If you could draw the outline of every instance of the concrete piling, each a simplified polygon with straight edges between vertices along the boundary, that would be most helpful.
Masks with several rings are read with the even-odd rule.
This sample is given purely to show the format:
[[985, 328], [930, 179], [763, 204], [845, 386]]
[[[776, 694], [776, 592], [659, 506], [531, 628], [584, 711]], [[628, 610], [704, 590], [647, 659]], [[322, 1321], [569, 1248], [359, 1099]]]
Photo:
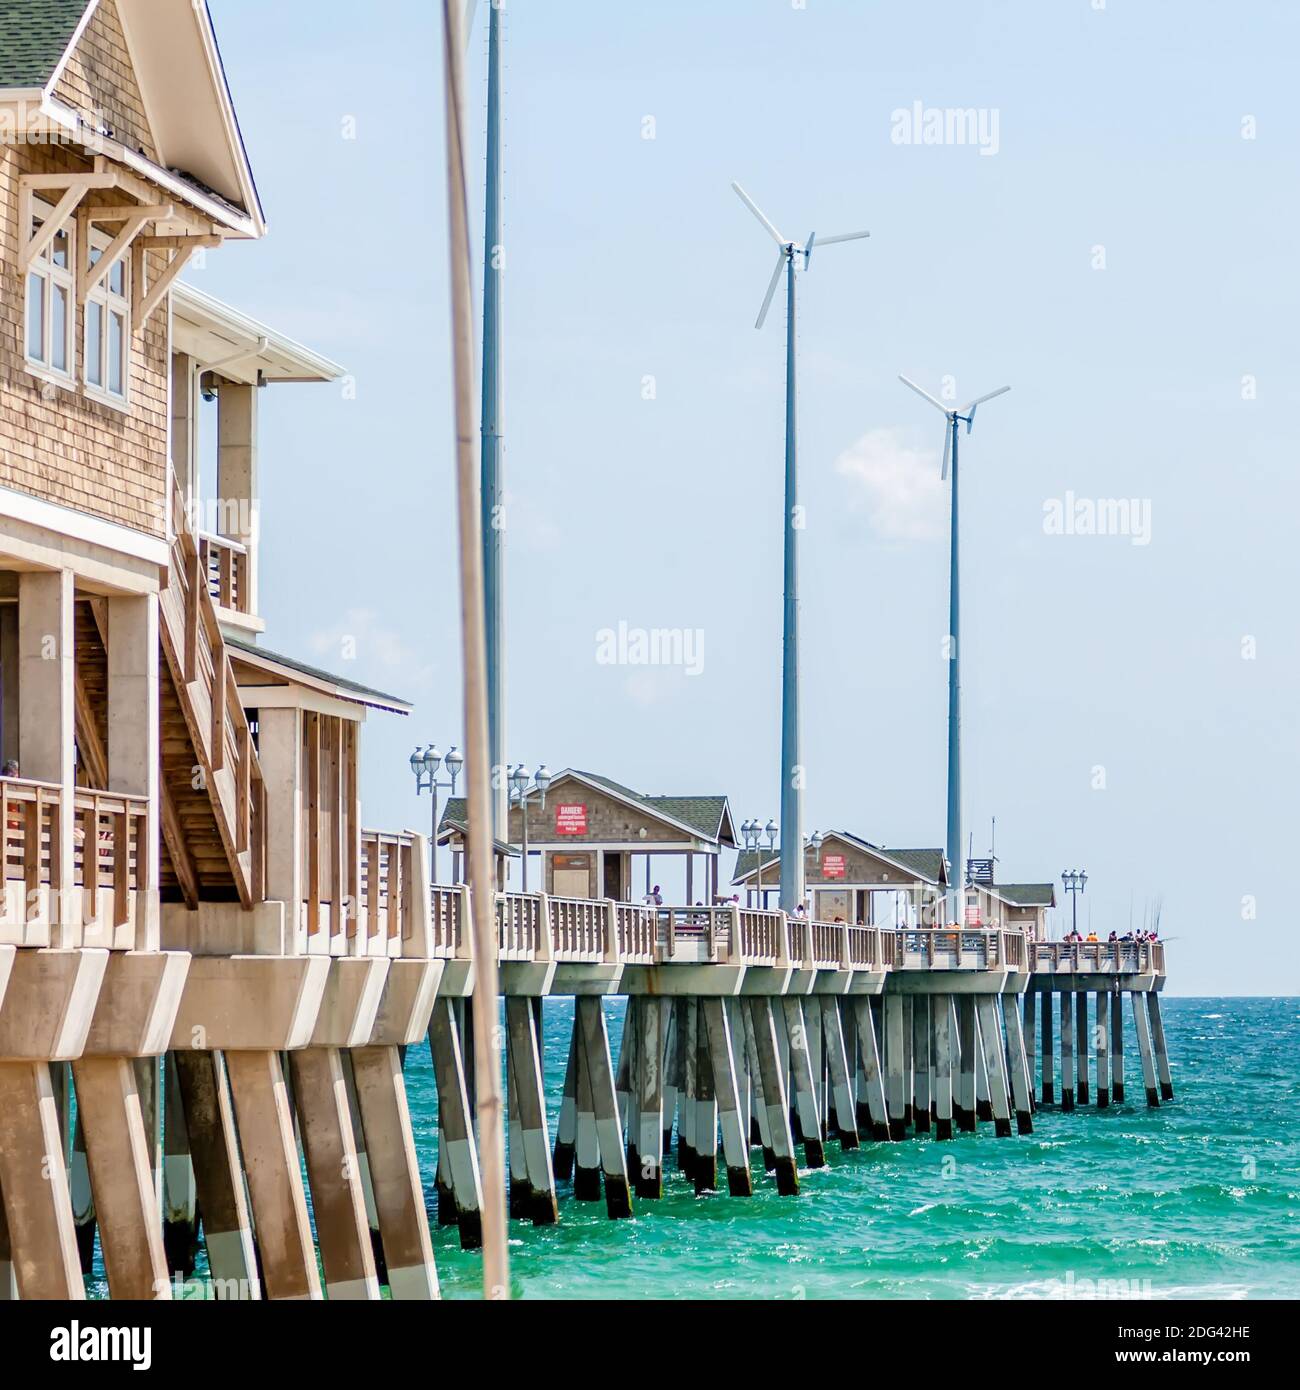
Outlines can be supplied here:
[[1076, 1099], [1078, 1104], [1086, 1106], [1089, 1102], [1090, 1096], [1088, 1059], [1090, 1054], [1088, 1020], [1088, 992], [1084, 990], [1077, 990], [1074, 995], [1075, 1015], [1075, 1055], [1077, 1075], [1076, 1080]]
[[1123, 1103], [1125, 1099], [1124, 1054], [1123, 997], [1122, 991], [1116, 991], [1112, 999], [1111, 1012], [1111, 1087], [1113, 1100], [1117, 1104]]
[[799, 1187], [790, 1120], [790, 1111], [780, 1059], [772, 1000], [766, 997], [756, 997], [746, 1001], [748, 1022], [747, 1041], [752, 1041], [752, 1053], [763, 1103], [778, 1189], [780, 1195], [797, 1195]]
[[576, 1001], [576, 1013], [581, 1032], [581, 1055], [585, 1064], [580, 1074], [579, 1099], [579, 1145], [578, 1162], [582, 1163], [583, 1088], [580, 1080], [585, 1077], [594, 1119], [599, 1158], [603, 1175], [607, 1213], [613, 1219], [632, 1215], [632, 1204], [626, 1164], [626, 1154], [620, 1127], [607, 1028], [602, 1001], [599, 997], [579, 996]]
[[811, 1168], [825, 1165], [824, 1149], [821, 1139], [821, 1121], [817, 1106], [808, 1035], [801, 998], [783, 995], [781, 1002], [789, 1050], [791, 1086], [794, 1092], [794, 1104], [802, 1134], [805, 1162]]
[[524, 1213], [536, 1225], [554, 1224], [558, 1219], [558, 1203], [547, 1126], [541, 1043], [537, 1022], [540, 1012], [540, 999], [511, 996], [505, 1002], [511, 1087], [516, 1097], [511, 1136], [512, 1156], [516, 1146], [516, 1134], [523, 1161]]
[[853, 1006], [856, 1019], [860, 1064], [859, 1087], [859, 1105], [865, 1107], [867, 1119], [873, 1139], [879, 1143], [890, 1139], [888, 1108], [875, 1021], [876, 1011], [869, 997], [858, 996], [854, 999]]
[[722, 999], [706, 998], [701, 1003], [707, 1037], [714, 1089], [721, 1125], [724, 1160], [727, 1168], [728, 1190], [731, 1196], [751, 1196], [753, 1189], [748, 1150], [746, 1118], [741, 1106], [736, 1063], [736, 1049], [725, 1003]]
[[577, 1030], [575, 1026], [571, 1033], [561, 1101], [557, 1118], [556, 1137], [553, 1155], [553, 1172], [558, 1181], [569, 1181], [573, 1175], [577, 1106], [576, 1096], [577, 1080]]
[[1095, 1006], [1096, 1020], [1094, 1031], [1096, 1080], [1096, 1104], [1098, 1109], [1108, 1108], [1110, 1101], [1110, 1044], [1109, 993], [1100, 989], [1096, 994]]
[[996, 995], [979, 995], [976, 1000], [978, 1022], [989, 1089], [990, 1106], [997, 1137], [1011, 1137], [1011, 1127], [1007, 1072], [1004, 1045], [995, 1007]]
[[1019, 1001], [1016, 995], [1001, 995], [1001, 1003], [1007, 1045], [1006, 1054], [1011, 1084], [1011, 1094], [1016, 1116], [1017, 1132], [1023, 1136], [1033, 1132], [1031, 1073], [1025, 1047]]
[[931, 1001], [929, 996], [920, 995], [914, 998], [912, 1003], [913, 1113], [916, 1135], [929, 1134], [931, 1127], [930, 1056], [930, 1031]]
[[840, 999], [824, 995], [821, 999], [823, 1044], [828, 1066], [832, 1109], [834, 1116], [834, 1130], [844, 1151], [859, 1148], [859, 1140], [852, 1082], [853, 1073], [845, 1040]]
[[942, 1141], [952, 1140], [953, 1134], [952, 1009], [950, 995], [937, 995], [931, 1002], [931, 1032], [930, 1051], [934, 1062], [935, 1082], [934, 1094], [936, 1139]]
[[696, 1193], [715, 1190], [717, 1185], [718, 1111], [708, 1027], [705, 1014], [705, 1000], [693, 1000], [696, 1025], [695, 1114], [693, 1178]]
[[1130, 994], [1148, 1107], [1158, 1108], [1161, 1103], [1157, 1083], [1149, 1015], [1144, 991], [1134, 990]]
[[435, 1001], [429, 1024], [428, 1036], [438, 1096], [440, 1151], [445, 1149], [462, 1249], [478, 1249], [482, 1242], [481, 1223], [482, 1191], [465, 1068], [454, 1000], [440, 999]]
[[1158, 993], [1153, 990], [1145, 993], [1162, 1101], [1172, 1100], [1174, 1095], [1168, 1052]]
[[1053, 1009], [1052, 992], [1047, 990], [1042, 993], [1041, 1026], [1041, 1097], [1044, 1104], [1053, 1104], [1055, 1100], [1054, 1072], [1055, 1067], [1053, 1031]]
[[1061, 1109], [1066, 1112], [1073, 1111], [1075, 1102], [1074, 1059], [1073, 1051], [1074, 1041], [1074, 1032], [1072, 998], [1071, 992], [1062, 990], [1060, 994], [1061, 1100]]
[[1037, 1107], [1039, 1066], [1038, 1057], [1038, 1039], [1036, 1029], [1036, 1016], [1037, 994], [1032, 985], [1023, 994], [1022, 1034], [1026, 1052], [1031, 1110]]
[[164, 1059], [163, 1208], [163, 1241], [169, 1268], [174, 1273], [186, 1279], [194, 1273], [198, 1244], [198, 1221], [195, 1180], [174, 1054], [168, 1053]]

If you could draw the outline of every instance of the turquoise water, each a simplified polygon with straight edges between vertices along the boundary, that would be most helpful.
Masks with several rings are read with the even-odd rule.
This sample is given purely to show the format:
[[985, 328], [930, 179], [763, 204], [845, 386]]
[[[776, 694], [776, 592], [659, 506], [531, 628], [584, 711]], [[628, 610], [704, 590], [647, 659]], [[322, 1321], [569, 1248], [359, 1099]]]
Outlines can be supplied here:
[[[801, 1171], [801, 1195], [779, 1198], [756, 1150], [756, 1196], [740, 1200], [721, 1193], [697, 1197], [669, 1161], [664, 1201], [638, 1201], [633, 1219], [610, 1222], [601, 1203], [575, 1202], [562, 1184], [560, 1224], [547, 1228], [511, 1221], [511, 1273], [514, 1296], [528, 1298], [961, 1298], [1094, 1296], [1248, 1298], [1300, 1297], [1299, 1000], [1287, 999], [1163, 999], [1176, 1099], [1153, 1112], [1145, 1106], [1131, 1013], [1126, 1009], [1127, 1103], [1103, 1112], [1039, 1110], [1031, 1137], [996, 1140], [989, 1125], [975, 1137], [872, 1145], [844, 1155], [831, 1142], [826, 1169]], [[407, 1081], [443, 1297], [478, 1297], [481, 1289], [480, 1257], [460, 1250], [455, 1228], [437, 1228], [434, 1206], [436, 1095], [427, 1048], [412, 1048], [407, 1058]], [[544, 1046], [553, 1126], [572, 1023], [572, 1000], [547, 1001]], [[612, 1043], [617, 1048], [624, 1003], [607, 1004]], [[91, 1296], [107, 1294], [98, 1252]]]
[[[697, 1196], [669, 1163], [666, 1199], [638, 1202], [632, 1220], [608, 1221], [602, 1203], [576, 1203], [562, 1186], [560, 1225], [546, 1228], [511, 1222], [511, 1276], [515, 1296], [530, 1298], [886, 1297], [947, 1298], [1105, 1296], [1247, 1298], [1300, 1296], [1300, 1144], [1297, 1127], [1300, 1002], [1294, 999], [1163, 999], [1176, 1099], [1153, 1112], [1146, 1108], [1131, 1017], [1127, 1012], [1127, 1103], [1103, 1112], [1039, 1110], [1032, 1137], [997, 1140], [986, 1125], [977, 1137], [871, 1145], [843, 1156], [832, 1142], [825, 1170], [801, 1171], [801, 1195], [785, 1199], [757, 1172], [755, 1197]], [[427, 1191], [432, 1195], [436, 1148], [436, 1099], [427, 1049], [411, 1050], [406, 1074]], [[434, 1226], [434, 1242], [444, 1297], [478, 1296], [482, 1281], [478, 1256], [460, 1251], [454, 1229]], [[558, 1103], [572, 1015], [571, 1000], [546, 1005], [545, 1051], [552, 1116]], [[608, 1005], [612, 1041], [618, 1039], [622, 1001]]]

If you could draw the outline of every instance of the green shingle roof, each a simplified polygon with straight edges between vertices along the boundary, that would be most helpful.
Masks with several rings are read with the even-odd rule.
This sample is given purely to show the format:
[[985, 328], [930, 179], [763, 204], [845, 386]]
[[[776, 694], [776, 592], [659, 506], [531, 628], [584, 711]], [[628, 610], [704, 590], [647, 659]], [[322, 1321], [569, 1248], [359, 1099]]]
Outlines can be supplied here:
[[265, 648], [252, 639], [241, 634], [224, 633], [226, 643], [238, 653], [243, 652], [254, 657], [261, 657], [286, 669], [334, 686], [342, 692], [356, 694], [363, 703], [373, 700], [389, 707], [409, 708], [409, 702], [314, 666], [295, 658]]
[[40, 88], [45, 86], [61, 59], [89, 5], [91, 0], [0, 0], [0, 88]]
[[1054, 906], [1054, 884], [1050, 882], [1033, 884], [993, 884], [993, 891], [1006, 901], [1015, 906]]

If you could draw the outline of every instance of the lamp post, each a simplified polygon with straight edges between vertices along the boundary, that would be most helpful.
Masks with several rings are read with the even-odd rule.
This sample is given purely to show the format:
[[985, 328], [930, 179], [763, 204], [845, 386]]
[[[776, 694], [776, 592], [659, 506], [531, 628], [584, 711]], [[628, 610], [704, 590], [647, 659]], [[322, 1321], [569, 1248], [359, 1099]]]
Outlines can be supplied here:
[[1072, 935], [1077, 934], [1077, 896], [1084, 891], [1087, 879], [1087, 874], [1085, 870], [1063, 871], [1061, 878], [1065, 889], [1070, 896], [1072, 908]]
[[533, 775], [524, 764], [520, 762], [509, 774], [509, 790], [511, 803], [520, 807], [522, 824], [522, 892], [528, 892], [528, 806], [530, 801], [536, 798], [544, 810], [547, 791], [552, 781], [552, 774], [543, 763]]
[[[458, 777], [465, 761], [454, 745], [444, 757], [434, 745], [430, 744], [422, 751], [417, 747], [411, 756], [409, 762], [417, 783], [417, 796], [426, 789], [431, 794], [432, 806], [430, 849], [430, 871], [432, 883], [437, 884], [438, 790], [447, 789], [454, 796]], [[444, 765], [449, 776], [449, 781], [438, 782], [437, 775], [439, 768]]]
[[762, 859], [763, 841], [766, 837], [766, 847], [769, 853], [776, 847], [779, 833], [775, 820], [769, 819], [765, 826], [760, 825], [756, 817], [743, 823], [741, 827], [742, 838], [746, 849], [758, 855], [756, 898], [757, 905], [760, 910], [764, 907], [762, 878], [763, 874], [763, 863]]
[[[820, 831], [814, 831], [806, 840], [805, 849], [810, 850], [815, 862], [825, 838]], [[812, 893], [806, 889], [806, 896], [811, 906]], [[803, 879], [806, 885], [807, 879], [806, 872]]]

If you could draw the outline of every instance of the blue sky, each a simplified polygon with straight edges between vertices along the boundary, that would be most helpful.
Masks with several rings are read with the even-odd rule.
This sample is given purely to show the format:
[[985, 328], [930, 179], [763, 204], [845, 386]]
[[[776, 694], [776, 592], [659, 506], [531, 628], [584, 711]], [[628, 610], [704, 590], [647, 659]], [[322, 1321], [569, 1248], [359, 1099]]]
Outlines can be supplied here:
[[[1297, 289], [1291, 263], [1300, 118], [1290, 69], [1300, 18], [1289, 6], [1075, 0], [1007, 4], [714, 0], [708, 4], [512, 0], [505, 24], [505, 340], [509, 757], [593, 769], [651, 793], [727, 792], [738, 819], [778, 813], [783, 313], [754, 331], [772, 247], [728, 187], [737, 178], [790, 237], [870, 227], [872, 239], [824, 249], [799, 285], [806, 826], [845, 828], [887, 845], [940, 845], [944, 821], [947, 553], [939, 417], [895, 379], [901, 370], [934, 391], [951, 374], [961, 400], [1010, 381], [962, 445], [965, 820], [982, 854], [995, 815], [1002, 878], [1018, 881], [1089, 869], [1085, 911], [1103, 935], [1161, 896], [1177, 993], [1294, 993], [1298, 958], [1286, 887], [1297, 816], [1295, 463]], [[373, 717], [363, 738], [367, 822], [423, 826], [405, 759], [414, 741], [460, 741], [439, 53], [433, 4], [211, 0], [227, 69], [271, 227], [266, 241], [213, 254], [191, 280], [347, 364], [356, 388], [276, 387], [263, 404], [263, 597], [268, 643], [413, 699], [414, 718]], [[596, 632], [619, 623], [702, 633], [701, 672], [599, 664]], [[997, 153], [962, 144], [895, 144], [895, 112], [917, 104], [996, 115]], [[1048, 534], [1044, 509], [1067, 499], [1133, 499], [1149, 511], [1149, 538]], [[472, 40], [473, 132], [482, 145], [485, 14]]]

